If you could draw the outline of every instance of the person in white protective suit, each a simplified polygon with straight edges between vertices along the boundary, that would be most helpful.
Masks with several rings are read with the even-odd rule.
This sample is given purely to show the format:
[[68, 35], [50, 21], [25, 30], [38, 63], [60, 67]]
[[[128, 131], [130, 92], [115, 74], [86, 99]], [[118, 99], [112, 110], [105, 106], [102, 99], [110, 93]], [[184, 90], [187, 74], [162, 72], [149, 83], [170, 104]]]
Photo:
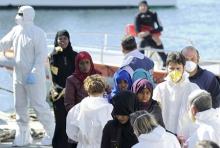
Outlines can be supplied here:
[[185, 59], [183, 55], [181, 53], [177, 52], [172, 52], [168, 54], [166, 65], [167, 65], [167, 72], [168, 74], [165, 81], [157, 85], [154, 90], [153, 95], [153, 99], [159, 102], [161, 106], [162, 111], [162, 115], [165, 126], [167, 130], [173, 132], [171, 133], [177, 134], [178, 138], [182, 141], [182, 140], [187, 139], [189, 131], [189, 127], [192, 122], [189, 117], [187, 111], [187, 102], [189, 94], [195, 89], [199, 89], [199, 87], [195, 84], [190, 82], [188, 78], [188, 74], [184, 71]]
[[14, 146], [22, 146], [30, 144], [32, 140], [30, 133], [29, 122], [28, 108], [28, 104], [30, 104], [36, 112], [39, 120], [42, 124], [44, 128], [46, 133], [44, 137], [41, 142], [42, 145], [50, 145], [52, 140], [54, 129], [54, 119], [50, 110], [49, 106], [46, 102], [46, 89], [45, 68], [44, 64], [46, 60], [47, 54], [46, 38], [45, 33], [42, 29], [34, 25], [34, 21], [35, 13], [34, 9], [30, 6], [23, 6], [19, 8], [19, 9], [17, 14], [15, 18], [17, 25], [5, 36], [0, 40], [0, 51], [4, 51], [10, 48], [14, 50], [15, 59], [13, 78], [15, 106], [16, 114], [16, 118], [18, 126], [16, 133], [14, 142]]
[[140, 110], [130, 114], [130, 121], [133, 127], [134, 131], [134, 132], [138, 138], [139, 143], [136, 144], [131, 147], [134, 148], [142, 148], [146, 147], [153, 148], [181, 148], [180, 144], [176, 136], [166, 131], [163, 127], [158, 124], [154, 116], [148, 112], [144, 110]]
[[190, 136], [185, 143], [185, 145], [189, 148], [193, 148], [195, 147], [197, 142], [199, 141], [206, 140], [210, 140], [217, 143], [219, 146], [220, 144], [220, 130], [219, 132], [220, 126], [220, 118], [216, 109], [212, 108], [212, 100], [211, 96], [207, 91], [203, 90], [195, 90], [190, 94], [189, 99], [189, 112], [190, 118], [194, 121], [194, 125], [191, 127], [192, 131], [190, 135]]
[[89, 76], [84, 80], [84, 86], [86, 91], [88, 92], [89, 96], [85, 98], [79, 103], [73, 107], [71, 109], [68, 113], [66, 123], [66, 132], [69, 138], [77, 142], [78, 142], [77, 147], [78, 148], [100, 148], [102, 136], [102, 131], [105, 125], [108, 121], [112, 119], [111, 113], [113, 109], [113, 107], [108, 101], [106, 98], [103, 98], [104, 91], [106, 86], [105, 81], [103, 77], [97, 74]]

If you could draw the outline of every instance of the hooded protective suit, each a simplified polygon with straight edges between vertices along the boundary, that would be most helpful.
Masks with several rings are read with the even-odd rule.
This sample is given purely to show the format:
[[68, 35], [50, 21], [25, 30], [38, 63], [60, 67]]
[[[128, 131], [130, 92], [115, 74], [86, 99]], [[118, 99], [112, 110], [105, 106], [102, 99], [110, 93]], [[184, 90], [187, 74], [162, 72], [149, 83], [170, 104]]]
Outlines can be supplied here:
[[204, 140], [210, 140], [217, 143], [219, 146], [220, 144], [220, 130], [219, 132], [220, 126], [220, 118], [218, 113], [216, 109], [211, 108], [211, 109], [205, 111], [199, 112], [197, 113], [195, 117], [196, 118], [195, 127], [194, 125], [192, 129], [195, 131], [190, 135], [190, 136], [188, 140], [186, 142], [186, 146], [187, 144], [188, 148], [194, 148], [196, 144], [197, 141]]
[[77, 147], [78, 148], [99, 148], [101, 143], [102, 131], [107, 121], [112, 119], [111, 114], [113, 107], [111, 104], [109, 104], [107, 100], [102, 97], [95, 97], [89, 96], [85, 98], [80, 103], [76, 105], [68, 112], [66, 126], [66, 132], [69, 138], [73, 140], [78, 142]]
[[45, 129], [48, 136], [52, 137], [54, 129], [54, 123], [52, 115], [49, 106], [46, 102], [46, 89], [45, 68], [44, 64], [46, 59], [47, 54], [46, 39], [45, 32], [40, 28], [34, 25], [33, 21], [35, 16], [35, 12], [33, 8], [29, 6], [21, 6], [15, 18], [17, 25], [5, 36], [1, 39], [0, 44], [0, 50], [6, 50], [10, 48], [14, 49], [15, 61], [13, 77], [15, 107], [17, 115], [18, 130], [17, 128], [14, 144], [20, 146], [30, 143], [30, 137], [28, 125], [28, 102], [33, 107], [37, 114], [40, 121], [43, 125]]
[[164, 128], [160, 126], [157, 126], [152, 132], [144, 134], [141, 134], [138, 138], [139, 143], [135, 144], [132, 148], [143, 148], [147, 146], [147, 147], [154, 148], [180, 148], [180, 146], [179, 142], [175, 136], [173, 134], [166, 132]]
[[189, 131], [188, 126], [193, 123], [192, 122], [189, 117], [187, 111], [188, 95], [194, 90], [200, 88], [195, 84], [190, 82], [188, 78], [188, 74], [184, 73], [180, 82], [176, 83], [172, 82], [172, 80], [168, 77], [167, 77], [165, 82], [158, 84], [154, 90], [153, 97], [153, 99], [158, 101], [161, 104], [162, 112], [163, 119], [166, 129], [180, 136], [188, 137]]

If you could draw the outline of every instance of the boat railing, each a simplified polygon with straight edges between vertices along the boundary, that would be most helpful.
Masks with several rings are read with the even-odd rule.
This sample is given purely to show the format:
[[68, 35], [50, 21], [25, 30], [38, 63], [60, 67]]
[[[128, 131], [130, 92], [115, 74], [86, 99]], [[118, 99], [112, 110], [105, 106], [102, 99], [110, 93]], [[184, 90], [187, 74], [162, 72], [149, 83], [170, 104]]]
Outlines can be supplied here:
[[[120, 43], [124, 35], [123, 33], [112, 33], [92, 32], [74, 32], [70, 35], [71, 37], [71, 42], [74, 49], [74, 50], [79, 51], [85, 50], [92, 53], [92, 54], [96, 53], [95, 60], [97, 61], [101, 64], [105, 64], [106, 62], [106, 56], [113, 55], [118, 57], [123, 58], [123, 53], [122, 55]], [[162, 50], [158, 50], [148, 47], [144, 48], [145, 52], [148, 57], [152, 58], [156, 57], [158, 52], [165, 52], [167, 53], [171, 51], [175, 51], [180, 50], [184, 47], [188, 45], [193, 45], [192, 41], [190, 39], [182, 38], [183, 37], [169, 36], [163, 35], [161, 39], [165, 46], [165, 49], [161, 51]], [[48, 44], [49, 50], [52, 50], [55, 36], [55, 33], [47, 33], [48, 39]], [[140, 39], [136, 38], [137, 42], [140, 42]], [[158, 60], [158, 58], [156, 58], [152, 60]]]
[[[73, 36], [73, 41], [72, 43], [74, 50], [79, 51], [85, 50], [91, 53], [91, 54], [93, 58], [96, 63], [101, 64], [116, 66], [120, 66], [124, 56], [122, 53], [120, 44], [122, 37], [123, 39], [124, 34], [116, 33], [107, 33], [87, 32], [77, 32], [73, 34], [78, 38], [82, 38], [86, 41], [85, 35], [86, 36], [91, 40], [95, 41], [91, 43], [88, 42], [84, 42], [85, 44], [78, 42], [77, 43], [75, 39]], [[144, 48], [146, 56], [152, 59], [155, 63], [155, 68], [156, 70], [160, 70], [163, 66], [162, 60], [161, 60], [159, 55], [158, 54], [159, 52], [163, 52], [168, 53], [174, 51], [181, 51], [184, 47], [189, 46], [189, 45], [194, 46], [194, 45], [193, 41], [187, 38], [180, 37], [174, 36], [163, 35], [162, 38], [161, 38], [165, 48], [164, 50], [156, 49], [149, 47]], [[203, 67], [211, 71], [217, 75], [219, 76], [220, 74], [220, 61], [207, 60], [205, 61], [201, 61], [199, 64]], [[136, 39], [138, 43], [141, 40], [137, 38]], [[111, 60], [114, 59], [116, 60]]]

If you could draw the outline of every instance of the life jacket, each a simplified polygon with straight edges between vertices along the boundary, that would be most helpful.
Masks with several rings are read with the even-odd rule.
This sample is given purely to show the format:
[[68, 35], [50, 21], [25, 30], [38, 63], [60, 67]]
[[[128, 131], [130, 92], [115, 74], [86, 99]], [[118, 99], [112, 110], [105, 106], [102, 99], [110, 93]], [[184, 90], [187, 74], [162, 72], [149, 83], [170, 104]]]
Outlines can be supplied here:
[[[137, 33], [135, 29], [135, 25], [133, 24], [127, 24], [125, 30], [125, 31], [127, 35], [137, 36]], [[147, 31], [151, 32], [153, 29], [153, 27], [145, 25], [142, 25], [141, 28], [141, 32]], [[159, 37], [161, 34], [160, 32], [154, 32], [151, 34]]]

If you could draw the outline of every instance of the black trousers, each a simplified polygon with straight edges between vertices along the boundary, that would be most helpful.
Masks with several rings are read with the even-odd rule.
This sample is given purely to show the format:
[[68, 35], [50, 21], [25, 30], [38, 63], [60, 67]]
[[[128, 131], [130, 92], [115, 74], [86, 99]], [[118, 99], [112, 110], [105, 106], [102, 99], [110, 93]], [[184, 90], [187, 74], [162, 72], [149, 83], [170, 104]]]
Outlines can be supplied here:
[[53, 138], [52, 143], [53, 148], [76, 148], [76, 143], [75, 145], [68, 142], [68, 137], [66, 133], [66, 120], [67, 112], [64, 105], [64, 98], [60, 98], [60, 99], [54, 102], [53, 101], [53, 106], [55, 118], [55, 129]]
[[[148, 46], [153, 47], [151, 48], [159, 49], [163, 50], [164, 49], [163, 44], [159, 45], [155, 44], [157, 43], [152, 39], [152, 36], [148, 36], [144, 38], [143, 38], [140, 43], [140, 48], [144, 48]], [[158, 53], [160, 57], [163, 62], [163, 66], [165, 67], [166, 66], [166, 62], [167, 56], [164, 52], [158, 52]], [[144, 54], [145, 52], [144, 50], [140, 50], [140, 52]]]

